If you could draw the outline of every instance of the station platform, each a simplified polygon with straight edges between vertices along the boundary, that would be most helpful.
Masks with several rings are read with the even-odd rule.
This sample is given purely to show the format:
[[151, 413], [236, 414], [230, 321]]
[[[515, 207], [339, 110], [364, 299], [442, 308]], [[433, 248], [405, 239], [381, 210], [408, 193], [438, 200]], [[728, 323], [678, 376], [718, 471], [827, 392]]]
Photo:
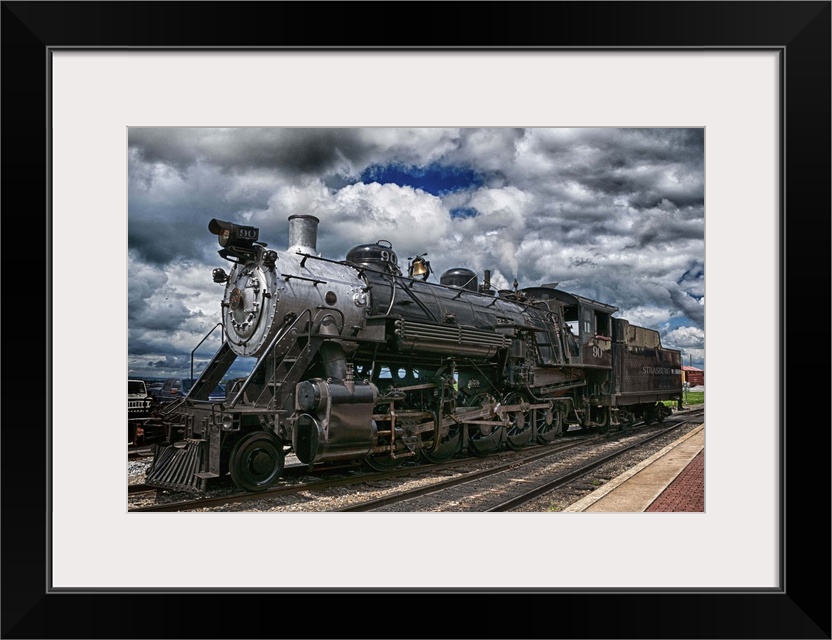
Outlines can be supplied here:
[[587, 496], [565, 508], [562, 512], [704, 512], [704, 423], [633, 468], [608, 482]]

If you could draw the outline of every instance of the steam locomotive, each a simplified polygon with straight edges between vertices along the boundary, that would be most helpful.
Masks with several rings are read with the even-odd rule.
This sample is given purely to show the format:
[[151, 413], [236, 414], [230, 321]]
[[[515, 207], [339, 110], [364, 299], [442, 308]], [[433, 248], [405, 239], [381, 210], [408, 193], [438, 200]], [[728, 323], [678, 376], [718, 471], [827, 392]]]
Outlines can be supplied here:
[[[199, 493], [213, 480], [229, 473], [236, 486], [248, 491], [264, 491], [280, 478], [288, 452], [307, 465], [345, 460], [362, 460], [374, 469], [389, 469], [418, 456], [436, 464], [464, 452], [484, 457], [500, 449], [550, 443], [571, 427], [596, 430], [622, 429], [640, 418], [648, 423], [660, 421], [671, 412], [661, 401], [672, 400], [682, 403], [681, 351], [663, 348], [658, 332], [613, 317], [618, 308], [559, 290], [556, 284], [496, 291], [486, 270], [481, 282], [473, 271], [458, 267], [442, 273], [438, 283], [427, 281], [432, 271], [424, 253], [410, 260], [406, 275], [390, 242], [382, 240], [352, 248], [340, 262], [316, 254], [318, 218], [306, 214], [289, 216], [289, 249], [277, 252], [259, 240], [259, 229], [214, 219], [207, 226], [220, 242], [219, 255], [234, 266], [214, 269], [213, 281], [225, 287], [221, 307], [224, 342], [185, 398], [157, 410], [151, 421], [163, 433], [146, 480], [150, 486]], [[219, 403], [209, 401], [209, 395], [238, 357], [255, 359], [251, 373]]]

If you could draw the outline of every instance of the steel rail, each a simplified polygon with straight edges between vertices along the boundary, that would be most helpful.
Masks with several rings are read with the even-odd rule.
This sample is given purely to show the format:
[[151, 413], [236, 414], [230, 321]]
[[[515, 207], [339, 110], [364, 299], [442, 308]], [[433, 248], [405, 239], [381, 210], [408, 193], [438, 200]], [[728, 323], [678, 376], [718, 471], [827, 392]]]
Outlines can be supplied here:
[[[467, 465], [485, 458], [467, 457], [440, 464], [427, 463], [388, 471], [364, 473], [346, 478], [340, 478], [329, 480], [322, 480], [287, 486], [278, 487], [258, 492], [239, 492], [218, 496], [213, 496], [131, 508], [128, 512], [169, 512], [182, 511], [248, 501], [260, 500], [295, 494], [305, 491], [311, 491], [348, 486], [377, 481], [405, 477], [417, 474]], [[585, 438], [562, 446], [544, 445], [547, 449], [545, 453], [531, 454], [542, 457], [585, 443]], [[512, 462], [506, 463], [506, 466], [522, 464], [515, 458]], [[517, 452], [504, 452], [505, 456]], [[531, 451], [539, 447], [529, 447]], [[491, 459], [497, 459], [496, 455]]]
[[[550, 450], [529, 456], [487, 469], [465, 474], [456, 478], [444, 480], [431, 485], [397, 493], [393, 495], [372, 500], [332, 510], [334, 512], [364, 512], [440, 491], [462, 484], [476, 481], [518, 467], [534, 462], [564, 450], [587, 443], [589, 441], [583, 438], [557, 450]], [[576, 477], [583, 475], [598, 466], [632, 449], [647, 443], [667, 433], [680, 427], [690, 421], [682, 421], [665, 429], [602, 459], [596, 464], [588, 465], [575, 472], [570, 472], [561, 478], [577, 473]], [[483, 511], [498, 511], [502, 509], [491, 508]], [[541, 493], [551, 490], [550, 488]], [[558, 479], [552, 482], [557, 483]], [[526, 501], [534, 498], [530, 497]]]
[[553, 490], [561, 487], [581, 477], [616, 458], [630, 451], [656, 439], [691, 422], [687, 420], [670, 426], [662, 431], [636, 443], [562, 475], [542, 485], [514, 497], [490, 508], [483, 510], [483, 512], [503, 512], [510, 511], [539, 497]]

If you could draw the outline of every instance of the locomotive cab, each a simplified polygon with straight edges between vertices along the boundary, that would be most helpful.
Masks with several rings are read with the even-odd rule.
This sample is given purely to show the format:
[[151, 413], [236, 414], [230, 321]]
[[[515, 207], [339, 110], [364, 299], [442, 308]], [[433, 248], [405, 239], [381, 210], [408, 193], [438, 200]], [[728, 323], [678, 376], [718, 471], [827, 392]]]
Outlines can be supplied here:
[[545, 301], [552, 312], [559, 311], [563, 329], [561, 333], [564, 353], [568, 354], [567, 360], [569, 364], [596, 367], [611, 367], [612, 323], [612, 315], [618, 311], [616, 307], [583, 297], [558, 290], [554, 285], [544, 285], [539, 287], [529, 288], [520, 291], [529, 298]]
[[612, 366], [611, 341], [611, 315], [619, 310], [615, 307], [579, 296], [572, 296], [575, 302], [564, 305], [564, 313], [567, 321], [577, 325], [578, 334], [577, 339], [580, 346], [580, 363], [585, 366], [608, 368]]

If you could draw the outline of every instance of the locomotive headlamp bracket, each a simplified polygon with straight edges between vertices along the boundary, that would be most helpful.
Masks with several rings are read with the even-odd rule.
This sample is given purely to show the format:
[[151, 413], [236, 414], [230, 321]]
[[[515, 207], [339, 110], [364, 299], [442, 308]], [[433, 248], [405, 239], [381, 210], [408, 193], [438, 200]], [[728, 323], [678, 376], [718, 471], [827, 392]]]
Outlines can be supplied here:
[[263, 256], [262, 260], [264, 266], [270, 269], [274, 268], [276, 264], [278, 257], [277, 253], [273, 250], [263, 251]]
[[223, 249], [219, 252], [224, 257], [229, 254], [236, 257], [243, 257], [251, 254], [252, 245], [258, 241], [259, 237], [259, 229], [252, 226], [239, 225], [232, 223], [215, 219], [212, 219], [209, 223], [208, 228], [210, 232], [218, 236], [218, 242]]

